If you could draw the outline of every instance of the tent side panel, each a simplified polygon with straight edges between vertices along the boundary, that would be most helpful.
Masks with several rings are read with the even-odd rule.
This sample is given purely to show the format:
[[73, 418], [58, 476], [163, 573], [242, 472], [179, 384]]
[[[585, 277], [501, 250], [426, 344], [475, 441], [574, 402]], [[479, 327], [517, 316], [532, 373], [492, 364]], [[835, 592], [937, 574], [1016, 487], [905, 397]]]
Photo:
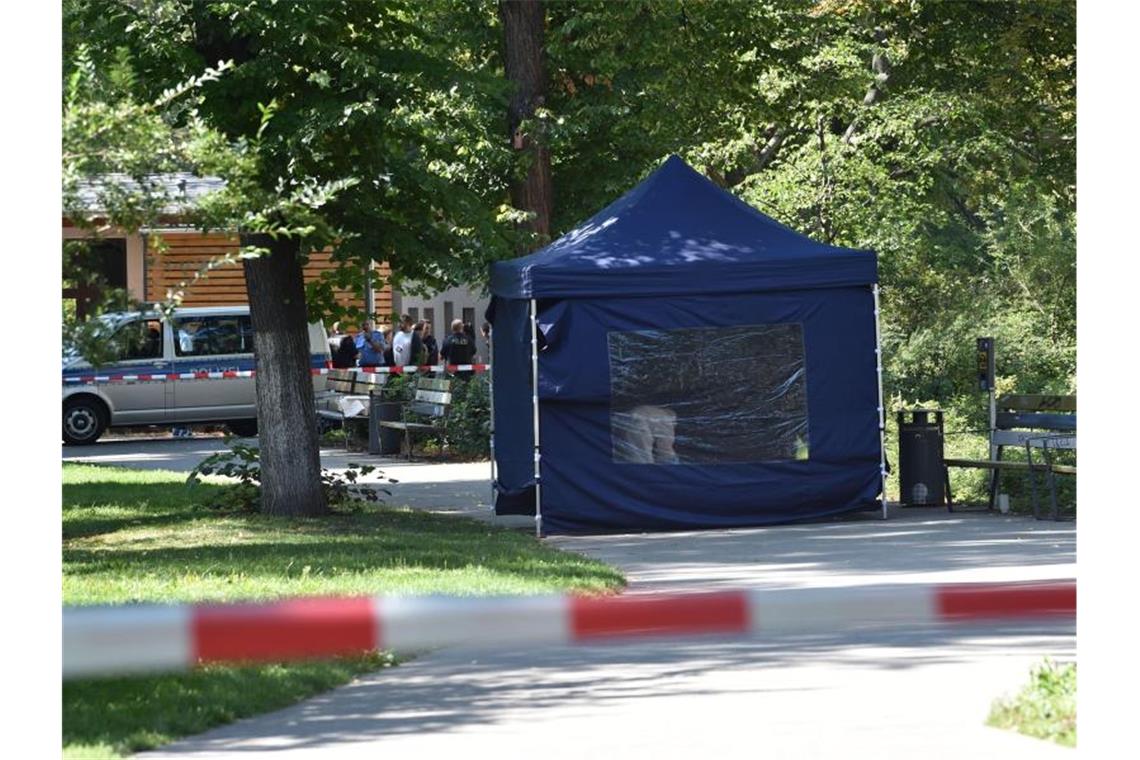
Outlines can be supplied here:
[[873, 302], [866, 287], [742, 295], [731, 297], [637, 298], [560, 301], [539, 316], [548, 346], [540, 356], [544, 528], [551, 533], [762, 525], [820, 517], [878, 506], [880, 450]]
[[531, 380], [531, 339], [528, 301], [495, 298], [492, 323], [494, 332], [495, 353], [492, 368], [494, 403], [495, 457], [497, 481], [495, 507], [496, 514], [535, 514], [532, 395]]

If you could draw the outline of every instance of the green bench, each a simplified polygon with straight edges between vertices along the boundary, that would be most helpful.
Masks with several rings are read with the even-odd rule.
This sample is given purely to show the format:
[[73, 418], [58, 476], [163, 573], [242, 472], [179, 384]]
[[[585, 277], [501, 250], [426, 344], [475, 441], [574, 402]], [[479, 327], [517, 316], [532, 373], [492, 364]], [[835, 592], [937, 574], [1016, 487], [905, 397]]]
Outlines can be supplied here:
[[[1056, 475], [1076, 475], [1076, 466], [1056, 463], [1053, 458], [1054, 452], [1062, 450], [1076, 450], [1076, 396], [1022, 394], [1001, 396], [998, 400], [995, 424], [990, 436], [991, 459], [944, 458], [943, 463], [947, 473], [947, 501], [949, 510], [953, 511], [954, 504], [949, 488], [949, 467], [955, 467], [988, 469], [992, 471], [990, 483], [988, 509], [994, 509], [1002, 470], [1028, 473], [1030, 479], [1034, 517], [1040, 519], [1040, 510], [1037, 492], [1037, 474], [1044, 475], [1049, 489], [1052, 519], [1058, 520]], [[1026, 462], [1002, 460], [1003, 451], [1010, 446], [1023, 447], [1026, 452]], [[1034, 451], [1039, 453], [1035, 462]]]
[[[326, 390], [315, 398], [316, 412], [319, 417], [340, 423], [342, 433], [346, 430], [347, 423], [351, 420], [368, 420], [370, 407], [374, 396], [379, 394], [387, 381], [388, 375], [367, 373], [346, 369], [332, 369], [326, 377]], [[345, 445], [347, 451], [349, 442], [346, 434]]]
[[[446, 416], [452, 402], [451, 384], [453, 380], [437, 377], [416, 376], [414, 399], [404, 406], [401, 420], [377, 421], [380, 426], [404, 431], [407, 459], [412, 460], [412, 434], [439, 432], [445, 431]], [[409, 420], [409, 414], [427, 418], [428, 422]]]

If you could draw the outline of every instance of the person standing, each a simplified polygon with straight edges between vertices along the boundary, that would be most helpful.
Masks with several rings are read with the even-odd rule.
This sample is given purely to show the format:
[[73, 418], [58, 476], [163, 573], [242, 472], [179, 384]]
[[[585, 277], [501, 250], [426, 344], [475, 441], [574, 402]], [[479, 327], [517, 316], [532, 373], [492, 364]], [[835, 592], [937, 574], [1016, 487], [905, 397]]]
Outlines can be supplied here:
[[357, 359], [359, 352], [352, 336], [346, 335], [340, 337], [341, 341], [332, 359], [334, 368], [342, 369], [349, 368], [356, 366]]
[[394, 331], [392, 326], [387, 326], [382, 330], [384, 340], [386, 347], [383, 355], [384, 359], [385, 365], [390, 366], [394, 366], [393, 345], [393, 341]]
[[[440, 351], [441, 356], [446, 364], [453, 365], [460, 365], [471, 364], [475, 353], [474, 341], [467, 332], [461, 319], [455, 319], [451, 325], [451, 332], [444, 341]], [[470, 370], [457, 373], [461, 377], [468, 377], [472, 374]]]
[[385, 345], [383, 336], [380, 332], [373, 329], [373, 323], [366, 319], [356, 337], [355, 344], [359, 352], [359, 365], [371, 367], [384, 365], [384, 355]]
[[[474, 358], [474, 363], [478, 364], [484, 362], [489, 361], [490, 355], [490, 343], [491, 323], [484, 321], [481, 327], [481, 333], [484, 344], [487, 348], [487, 352], [485, 355], [480, 351], [476, 350], [476, 354]], [[487, 358], [481, 358], [485, 356]]]
[[401, 317], [400, 330], [394, 337], [392, 342], [393, 348], [393, 355], [394, 365], [400, 367], [410, 365], [412, 358], [412, 331], [413, 323], [410, 317], [406, 314]]
[[423, 340], [427, 353], [427, 358], [426, 363], [429, 365], [436, 365], [439, 361], [439, 349], [438, 344], [432, 330], [432, 326], [431, 322], [424, 321]]
[[330, 353], [334, 354], [340, 349], [343, 337], [347, 337], [340, 331], [340, 322], [334, 322], [328, 334], [328, 341], [330, 349]]
[[411, 355], [413, 364], [417, 366], [422, 366], [428, 364], [427, 359], [427, 350], [426, 345], [423, 340], [423, 332], [425, 323], [423, 321], [415, 322], [412, 332]]

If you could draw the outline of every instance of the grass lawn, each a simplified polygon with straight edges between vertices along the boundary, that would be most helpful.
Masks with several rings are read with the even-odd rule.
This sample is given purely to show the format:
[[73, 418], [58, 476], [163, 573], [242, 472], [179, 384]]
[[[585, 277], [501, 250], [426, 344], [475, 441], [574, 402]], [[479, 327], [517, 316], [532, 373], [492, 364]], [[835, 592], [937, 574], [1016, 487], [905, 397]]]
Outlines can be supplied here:
[[[196, 505], [181, 473], [64, 464], [63, 477], [63, 602], [70, 605], [135, 602], [233, 601], [303, 595], [410, 593], [440, 593], [460, 595], [541, 593], [568, 590], [603, 592], [619, 589], [625, 581], [614, 569], [596, 561], [543, 546], [530, 536], [465, 519], [401, 509], [368, 506], [359, 512], [318, 519], [285, 519], [219, 512]], [[367, 656], [309, 663], [234, 667], [212, 666], [187, 674], [73, 681], [63, 685], [63, 738], [66, 757], [114, 757], [161, 744], [235, 719], [282, 707], [395, 661], [389, 653], [375, 653]], [[228, 486], [208, 482], [198, 488], [220, 489]]]
[[1016, 696], [996, 701], [988, 720], [989, 725], [1016, 730], [1023, 734], [1052, 741], [1065, 746], [1076, 747], [1076, 701], [1077, 677], [1075, 664], [1059, 664], [1047, 660], [1042, 664], [1034, 668], [1028, 685]]

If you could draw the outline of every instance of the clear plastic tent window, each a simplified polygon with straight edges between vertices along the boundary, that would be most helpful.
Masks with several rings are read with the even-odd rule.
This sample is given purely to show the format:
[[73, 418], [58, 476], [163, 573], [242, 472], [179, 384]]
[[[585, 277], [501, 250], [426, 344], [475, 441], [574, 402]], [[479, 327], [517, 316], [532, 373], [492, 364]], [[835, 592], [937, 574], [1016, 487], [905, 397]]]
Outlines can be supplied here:
[[611, 391], [610, 422], [614, 461], [621, 463], [664, 464], [721, 464], [780, 461], [810, 458], [803, 332], [800, 322], [728, 327], [709, 327], [608, 333]]

